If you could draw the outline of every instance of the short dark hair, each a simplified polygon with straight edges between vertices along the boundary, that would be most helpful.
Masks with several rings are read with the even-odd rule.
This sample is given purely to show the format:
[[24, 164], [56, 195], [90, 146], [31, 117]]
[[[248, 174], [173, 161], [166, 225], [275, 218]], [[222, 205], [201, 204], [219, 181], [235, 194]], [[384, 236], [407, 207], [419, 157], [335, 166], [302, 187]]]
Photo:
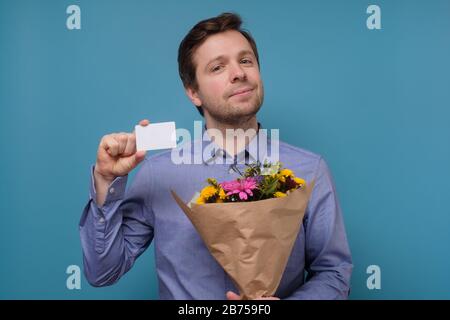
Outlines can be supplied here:
[[[179, 74], [185, 88], [193, 88], [194, 90], [198, 90], [198, 83], [196, 77], [196, 66], [193, 60], [193, 55], [196, 49], [210, 36], [219, 33], [231, 30], [234, 30], [239, 32], [247, 39], [251, 46], [259, 67], [259, 58], [256, 44], [252, 36], [248, 31], [241, 29], [242, 19], [238, 14], [232, 13], [223, 13], [218, 16], [200, 21], [191, 29], [181, 42], [178, 51], [178, 60]], [[197, 105], [197, 108], [201, 115], [204, 116], [202, 108]]]

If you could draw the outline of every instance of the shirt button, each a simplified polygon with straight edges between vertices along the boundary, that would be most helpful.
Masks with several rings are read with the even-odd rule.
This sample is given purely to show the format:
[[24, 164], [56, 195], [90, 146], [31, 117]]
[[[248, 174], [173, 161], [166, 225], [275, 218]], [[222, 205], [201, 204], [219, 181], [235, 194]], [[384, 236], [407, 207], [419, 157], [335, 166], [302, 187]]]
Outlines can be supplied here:
[[102, 217], [99, 218], [99, 223], [103, 224], [105, 221], [106, 220]]
[[109, 190], [110, 194], [113, 194], [115, 191], [114, 187], [111, 187]]

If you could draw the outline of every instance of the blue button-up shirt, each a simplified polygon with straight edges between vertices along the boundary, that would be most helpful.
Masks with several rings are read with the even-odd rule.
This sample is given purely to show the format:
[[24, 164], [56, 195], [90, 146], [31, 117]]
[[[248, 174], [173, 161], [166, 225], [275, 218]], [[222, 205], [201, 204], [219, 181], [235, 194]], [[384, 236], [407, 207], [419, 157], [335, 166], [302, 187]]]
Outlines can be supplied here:
[[[189, 220], [173, 199], [170, 190], [174, 190], [186, 203], [191, 200], [195, 192], [201, 190], [206, 184], [205, 180], [211, 176], [221, 182], [238, 178], [236, 171], [229, 168], [228, 154], [216, 146], [209, 152], [202, 152], [207, 145], [211, 146], [211, 142], [201, 139], [180, 147], [191, 157], [191, 161], [202, 159], [198, 164], [173, 164], [170, 150], [149, 156], [142, 162], [130, 186], [126, 188], [127, 176], [116, 178], [109, 187], [105, 202], [101, 208], [96, 204], [96, 194], [91, 167], [90, 198], [83, 212], [80, 223], [80, 234], [83, 251], [85, 276], [91, 285], [106, 286], [114, 283], [131, 268], [136, 260], [153, 241], [155, 249], [155, 259], [161, 299], [224, 299], [227, 291], [238, 292], [233, 282], [212, 256]], [[275, 296], [284, 299], [346, 299], [349, 292], [352, 263], [341, 211], [330, 172], [323, 157], [279, 141], [279, 159], [285, 167], [294, 171], [295, 175], [315, 184], [302, 225]], [[273, 160], [270, 140], [261, 130], [245, 150], [234, 157], [234, 162]], [[262, 138], [268, 140], [268, 151], [249, 147]], [[245, 169], [244, 164], [238, 164], [237, 168]]]

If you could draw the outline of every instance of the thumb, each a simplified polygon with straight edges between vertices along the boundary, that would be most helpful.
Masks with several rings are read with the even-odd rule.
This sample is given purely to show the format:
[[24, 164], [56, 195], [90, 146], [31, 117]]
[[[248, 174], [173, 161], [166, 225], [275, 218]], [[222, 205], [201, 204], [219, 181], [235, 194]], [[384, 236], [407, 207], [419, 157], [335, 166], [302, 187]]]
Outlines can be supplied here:
[[227, 300], [241, 300], [241, 297], [235, 293], [231, 291], [228, 291], [226, 294]]
[[117, 165], [118, 170], [119, 170], [121, 175], [127, 174], [128, 173], [136, 167], [145, 157], [145, 151], [139, 151], [134, 154], [126, 157], [119, 158]]
[[137, 151], [134, 156], [136, 165], [138, 164], [145, 159], [146, 151], [144, 151], [140, 150], [142, 151]]

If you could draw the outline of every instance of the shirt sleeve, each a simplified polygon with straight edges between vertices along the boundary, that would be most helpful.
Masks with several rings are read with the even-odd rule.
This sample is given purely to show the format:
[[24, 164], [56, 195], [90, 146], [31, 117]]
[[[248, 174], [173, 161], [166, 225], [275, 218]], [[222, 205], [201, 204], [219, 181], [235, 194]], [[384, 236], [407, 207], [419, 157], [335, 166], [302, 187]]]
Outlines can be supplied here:
[[305, 268], [308, 274], [305, 283], [285, 299], [347, 299], [350, 289], [350, 279], [353, 267], [350, 250], [348, 244], [342, 214], [330, 172], [324, 160], [320, 158], [315, 176], [315, 185], [307, 209], [303, 226], [305, 227]]
[[111, 183], [103, 206], [99, 207], [96, 202], [96, 193], [93, 172], [94, 167], [91, 168], [90, 195], [89, 200], [83, 211], [79, 226], [80, 235], [83, 254], [84, 273], [89, 283], [94, 286], [106, 286], [114, 283], [133, 266], [135, 261], [151, 243], [154, 234], [153, 229], [154, 220], [150, 202], [152, 182], [149, 171], [150, 164], [146, 158], [140, 165], [129, 189], [126, 190], [128, 176], [118, 177]]

